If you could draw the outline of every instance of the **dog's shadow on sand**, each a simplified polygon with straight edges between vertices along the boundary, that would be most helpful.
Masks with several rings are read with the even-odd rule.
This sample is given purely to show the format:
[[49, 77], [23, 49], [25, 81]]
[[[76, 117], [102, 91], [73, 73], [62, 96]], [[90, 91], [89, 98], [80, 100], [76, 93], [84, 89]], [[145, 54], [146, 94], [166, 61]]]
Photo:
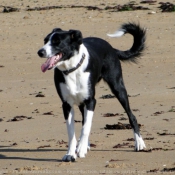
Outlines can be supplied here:
[[66, 149], [21, 149], [9, 148], [9, 146], [0, 146], [0, 159], [15, 160], [15, 159], [18, 160], [24, 160], [37, 161], [41, 161], [56, 162], [62, 162], [62, 160], [61, 159], [57, 159], [43, 158], [31, 158], [30, 156], [30, 158], [26, 156], [27, 157], [11, 156], [6, 156], [5, 153], [16, 153], [17, 156], [19, 152], [20, 153], [28, 153], [26, 152], [30, 153], [37, 152], [35, 153], [44, 152], [52, 152], [53, 150], [56, 151], [62, 151], [66, 152]]
[[[0, 146], [0, 159], [6, 160], [4, 159], [11, 160], [9, 159], [14, 160], [23, 160], [38, 161], [42, 161], [46, 162], [44, 161], [53, 162], [62, 162], [62, 160], [60, 159], [41, 158], [31, 158], [30, 156], [30, 158], [26, 156], [26, 157], [11, 156], [10, 158], [10, 156], [6, 156], [5, 153], [16, 153], [17, 156], [19, 152], [20, 153], [31, 153], [36, 152], [34, 153], [44, 152], [42, 153], [47, 152], [53, 152], [51, 151], [58, 152], [65, 152], [62, 154], [66, 153], [67, 149], [21, 149], [9, 148], [9, 146]], [[110, 150], [112, 149], [106, 150], [99, 150], [95, 149], [94, 151], [94, 149], [90, 151], [95, 152], [102, 151], [100, 152], [113, 151], [117, 151], [121, 152], [119, 151], [128, 152], [133, 152], [133, 150]]]

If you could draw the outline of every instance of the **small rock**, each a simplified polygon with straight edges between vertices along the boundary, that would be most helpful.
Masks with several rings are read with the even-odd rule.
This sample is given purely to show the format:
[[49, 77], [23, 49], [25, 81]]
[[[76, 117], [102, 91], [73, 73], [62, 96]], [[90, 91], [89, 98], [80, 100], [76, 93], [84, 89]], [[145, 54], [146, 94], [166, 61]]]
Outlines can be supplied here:
[[29, 19], [29, 16], [24, 16], [23, 19]]
[[148, 12], [148, 14], [156, 14], [156, 12], [154, 11], [150, 11], [152, 12]]

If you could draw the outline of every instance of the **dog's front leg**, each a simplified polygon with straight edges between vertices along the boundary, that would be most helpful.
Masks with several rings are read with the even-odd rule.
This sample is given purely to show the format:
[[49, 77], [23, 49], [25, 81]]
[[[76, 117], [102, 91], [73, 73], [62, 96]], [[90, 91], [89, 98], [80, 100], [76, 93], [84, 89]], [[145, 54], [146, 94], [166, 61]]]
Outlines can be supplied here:
[[86, 101], [86, 103], [84, 107], [84, 119], [83, 126], [81, 132], [80, 141], [79, 139], [78, 145], [76, 150], [77, 156], [81, 158], [85, 157], [85, 156], [87, 153], [87, 151], [89, 148], [88, 144], [89, 136], [91, 129], [92, 122], [96, 100], [94, 99], [90, 101]]
[[66, 120], [67, 129], [69, 142], [68, 147], [69, 145], [68, 149], [67, 154], [61, 159], [66, 162], [70, 162], [71, 160], [71, 162], [75, 161], [76, 157], [77, 157], [75, 152], [76, 148], [77, 141], [76, 140], [74, 126], [74, 111], [72, 107], [67, 103], [63, 103], [63, 108], [64, 116]]
[[86, 153], [87, 155], [88, 145], [88, 140], [91, 128], [92, 121], [93, 115], [94, 112], [92, 111], [88, 111], [90, 110], [85, 109], [84, 124], [82, 128], [81, 133], [80, 139], [76, 150], [78, 157], [85, 157]]

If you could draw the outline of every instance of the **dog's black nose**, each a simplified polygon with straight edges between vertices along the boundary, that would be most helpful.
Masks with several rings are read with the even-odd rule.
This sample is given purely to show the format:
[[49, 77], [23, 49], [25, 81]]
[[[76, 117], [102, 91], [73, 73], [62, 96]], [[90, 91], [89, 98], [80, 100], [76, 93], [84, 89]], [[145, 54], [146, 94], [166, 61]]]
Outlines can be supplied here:
[[45, 57], [46, 53], [45, 49], [41, 49], [38, 51], [38, 55], [41, 57]]

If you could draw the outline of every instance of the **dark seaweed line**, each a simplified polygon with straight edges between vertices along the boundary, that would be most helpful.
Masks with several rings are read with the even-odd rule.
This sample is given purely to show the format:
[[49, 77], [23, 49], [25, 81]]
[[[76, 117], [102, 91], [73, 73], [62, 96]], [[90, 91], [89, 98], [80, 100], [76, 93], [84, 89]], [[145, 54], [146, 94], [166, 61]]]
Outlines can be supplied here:
[[[88, 10], [97, 10], [99, 11], [106, 10], [104, 11], [109, 10], [122, 11], [139, 10], [147, 10], [150, 8], [145, 8], [141, 6], [135, 6], [132, 4], [125, 4], [123, 5], [118, 5], [110, 7], [111, 6], [107, 6], [104, 8], [100, 8], [96, 6], [79, 6], [75, 5], [67, 6], [51, 6], [41, 7], [27, 8], [23, 10], [28, 11], [33, 11], [50, 10], [54, 9], [69, 8], [84, 8]], [[1, 12], [3, 13], [18, 12], [22, 11], [20, 10], [22, 9], [13, 7], [8, 6], [4, 6], [0, 5], [0, 7], [2, 7], [5, 9]]]
[[173, 4], [169, 2], [163, 3], [165, 2], [160, 2], [159, 5], [160, 3], [160, 7], [157, 8], [159, 8], [163, 11], [161, 12], [175, 12], [175, 4]]
[[[96, 6], [84, 6], [80, 5], [62, 6], [63, 5], [57, 6], [51, 6], [41, 7], [27, 8], [23, 10], [28, 11], [33, 11], [50, 10], [54, 9], [69, 8], [84, 8], [88, 10], [96, 10], [100, 11], [105, 10], [111, 10], [111, 12], [127, 11], [142, 10], [150, 10], [149, 8], [141, 6], [137, 6], [137, 5], [132, 3], [129, 3], [122, 5], [109, 6], [103, 7], [105, 8], [100, 8]], [[174, 12], [175, 10], [175, 5], [171, 3], [167, 2], [166, 3], [160, 2], [160, 6], [157, 8], [159, 8], [163, 11], [161, 12]], [[20, 12], [21, 10], [22, 9], [18, 8], [7, 6], [0, 5], [0, 7], [4, 8], [2, 12], [3, 13], [16, 12]]]

